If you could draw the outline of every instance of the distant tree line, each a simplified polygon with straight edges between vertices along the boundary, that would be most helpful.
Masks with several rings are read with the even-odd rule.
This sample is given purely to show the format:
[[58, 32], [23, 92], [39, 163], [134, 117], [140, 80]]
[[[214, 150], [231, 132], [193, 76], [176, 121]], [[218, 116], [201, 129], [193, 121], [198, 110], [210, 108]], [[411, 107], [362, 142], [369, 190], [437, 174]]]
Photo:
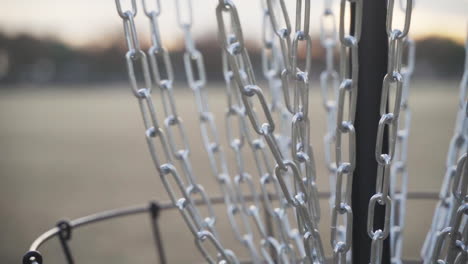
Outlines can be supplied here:
[[[105, 47], [91, 46], [80, 48], [73, 48], [60, 41], [51, 39], [40, 39], [27, 35], [8, 36], [0, 32], [0, 83], [6, 84], [19, 83], [94, 83], [126, 81], [127, 77], [124, 56], [126, 50], [123, 40], [111, 40], [110, 45]], [[416, 41], [416, 67], [415, 78], [430, 78], [445, 79], [460, 78], [462, 72], [464, 57], [464, 50], [463, 46], [449, 39], [434, 37], [430, 37]], [[209, 80], [222, 80], [221, 52], [215, 35], [197, 42], [197, 46], [204, 55], [207, 76]], [[313, 39], [314, 58], [312, 79], [317, 79], [320, 72], [323, 68], [323, 49], [320, 48], [318, 40]], [[176, 72], [176, 78], [185, 79], [183, 64], [183, 50], [171, 51], [172, 64]], [[260, 54], [260, 48], [253, 46], [250, 53], [254, 68], [258, 69], [257, 74], [261, 75]]]

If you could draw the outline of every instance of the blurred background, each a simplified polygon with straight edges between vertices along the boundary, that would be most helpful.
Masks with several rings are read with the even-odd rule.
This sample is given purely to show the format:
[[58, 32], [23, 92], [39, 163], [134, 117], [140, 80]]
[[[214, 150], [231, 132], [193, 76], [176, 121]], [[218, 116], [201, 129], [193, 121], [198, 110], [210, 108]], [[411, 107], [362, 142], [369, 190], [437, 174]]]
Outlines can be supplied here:
[[[3, 12], [0, 18], [0, 227], [0, 258], [2, 263], [18, 263], [34, 239], [61, 219], [72, 219], [99, 211], [141, 203], [151, 200], [164, 201], [168, 200], [148, 155], [137, 103], [129, 88], [124, 57], [126, 50], [121, 19], [116, 12], [114, 1], [0, 0]], [[416, 68], [411, 89], [410, 102], [413, 112], [409, 154], [409, 191], [438, 192], [444, 173], [445, 157], [455, 121], [458, 85], [463, 70], [464, 46], [467, 30], [468, 1], [464, 0], [438, 1], [416, 1], [410, 33], [416, 42]], [[72, 245], [77, 263], [147, 263], [156, 261], [147, 215], [124, 218], [83, 228], [73, 234]], [[163, 43], [170, 51], [176, 79], [175, 87], [179, 110], [190, 136], [194, 169], [211, 197], [220, 194], [208, 169], [208, 160], [201, 144], [199, 128], [193, 114], [195, 110], [194, 97], [187, 85], [183, 65], [184, 40], [176, 21], [174, 1], [162, 0], [161, 33]], [[226, 106], [221, 68], [221, 54], [217, 39], [215, 12], [216, 0], [193, 0], [194, 35], [198, 49], [203, 53], [209, 84], [209, 99], [223, 143], [225, 133], [223, 117]], [[321, 191], [329, 190], [323, 158], [322, 138], [325, 132], [325, 113], [321, 106], [318, 77], [324, 66], [324, 51], [318, 39], [319, 19], [323, 5], [322, 1], [312, 1], [311, 26], [313, 57], [311, 103], [312, 141], [318, 166], [318, 186]], [[161, 223], [169, 263], [199, 263], [203, 261], [193, 244], [193, 240], [177, 212], [172, 211], [162, 214]], [[417, 260], [422, 242], [430, 224], [435, 202], [431, 200], [410, 200], [408, 206], [404, 257]], [[237, 4], [253, 64], [260, 75], [261, 16], [260, 1], [237, 0]], [[238, 250], [240, 256], [247, 256], [231, 236], [224, 208], [217, 207], [221, 235], [226, 238], [226, 246]], [[53, 240], [40, 249], [48, 263], [65, 263], [58, 242]], [[138, 34], [145, 50], [149, 47], [149, 25], [141, 9], [136, 19]], [[319, 225], [324, 241], [328, 241], [329, 223], [328, 202], [323, 199], [321, 203], [324, 216]], [[291, 14], [295, 1], [286, 1]], [[161, 100], [155, 92], [157, 104]], [[228, 158], [233, 158], [227, 147]], [[326, 242], [327, 253], [331, 249]], [[336, 0], [334, 10], [338, 12]]]

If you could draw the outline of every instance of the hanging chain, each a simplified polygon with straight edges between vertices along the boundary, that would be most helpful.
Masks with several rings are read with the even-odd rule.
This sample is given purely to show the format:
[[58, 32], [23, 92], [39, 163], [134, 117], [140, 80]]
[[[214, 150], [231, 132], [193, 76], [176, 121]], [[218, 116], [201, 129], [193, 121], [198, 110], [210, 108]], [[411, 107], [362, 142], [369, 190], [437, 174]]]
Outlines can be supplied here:
[[[152, 70], [152, 76], [155, 83], [155, 87], [159, 89], [163, 104], [165, 115], [164, 125], [168, 136], [168, 141], [170, 148], [170, 152], [174, 159], [178, 160], [183, 170], [188, 186], [186, 189], [191, 200], [194, 195], [199, 194], [204, 201], [210, 215], [203, 217], [203, 225], [217, 236], [217, 233], [214, 226], [216, 219], [214, 214], [214, 210], [203, 187], [196, 182], [196, 177], [193, 171], [190, 156], [191, 152], [187, 135], [183, 122], [177, 112], [173, 90], [173, 82], [174, 78], [172, 66], [169, 55], [167, 51], [162, 44], [159, 32], [158, 17], [161, 13], [161, 9], [154, 11], [149, 11], [147, 7], [145, 11], [150, 23], [152, 40], [152, 45], [148, 52], [150, 57], [150, 63]], [[160, 60], [162, 60], [162, 64], [165, 68], [160, 67]], [[177, 141], [175, 135], [179, 135], [180, 139]]]
[[[233, 74], [233, 78], [239, 89], [246, 113], [255, 132], [264, 138], [276, 162], [275, 173], [287, 202], [296, 209], [298, 219], [303, 225], [300, 229], [311, 234], [313, 244], [310, 250], [306, 250], [309, 258], [316, 258], [323, 263], [323, 251], [315, 217], [309, 205], [310, 184], [315, 179], [307, 178], [302, 178], [300, 170], [294, 161], [286, 160], [274, 135], [275, 125], [272, 115], [261, 88], [257, 85], [249, 56], [245, 47], [242, 30], [236, 8], [233, 2], [229, 0], [220, 0], [216, 12], [221, 43], [226, 53], [228, 64]], [[294, 110], [298, 113], [297, 122], [308, 122], [306, 111], [308, 100], [304, 95], [308, 89], [307, 72], [294, 68], [294, 71], [297, 75], [296, 80], [306, 85], [296, 85]], [[290, 43], [281, 41], [281, 46], [284, 64], [296, 66], [296, 58], [289, 59]], [[283, 176], [289, 171], [293, 175], [295, 190], [290, 190]], [[277, 24], [270, 0], [267, 4], [273, 26], [277, 33]], [[261, 122], [258, 114], [253, 107], [253, 99], [257, 99], [265, 121]], [[301, 30], [297, 35], [297, 41], [311, 39]], [[231, 28], [227, 28], [223, 14], [227, 12], [230, 16]], [[280, 1], [284, 17], [288, 20], [284, 2]], [[292, 105], [286, 100], [286, 105], [290, 111], [294, 109]], [[305, 131], [309, 131], [303, 128], [300, 133], [306, 137]], [[308, 152], [309, 145], [301, 146]], [[310, 244], [308, 239], [304, 239], [304, 244]], [[300, 4], [298, 4], [298, 13], [301, 13]], [[307, 8], [305, 18], [309, 17]], [[304, 26], [304, 30], [308, 30], [308, 26]], [[310, 64], [306, 62], [306, 70]], [[298, 87], [302, 88], [299, 94]], [[306, 2], [306, 8], [310, 7]], [[301, 26], [297, 26], [298, 31]], [[308, 24], [307, 20], [304, 24]], [[283, 82], [283, 90], [285, 90]]]
[[[236, 237], [249, 251], [253, 260], [258, 261], [258, 255], [257, 251], [253, 246], [252, 228], [249, 222], [248, 218], [251, 212], [241, 196], [243, 195], [240, 186], [242, 182], [245, 182], [249, 188], [250, 192], [256, 195], [256, 191], [252, 187], [253, 185], [251, 177], [245, 170], [243, 154], [242, 152], [245, 141], [249, 141], [250, 145], [250, 138], [246, 139], [248, 135], [245, 112], [243, 109], [242, 103], [239, 98], [236, 105], [232, 100], [236, 100], [230, 96], [237, 91], [235, 90], [231, 90], [232, 74], [225, 62], [224, 63], [224, 74], [226, 82], [226, 89], [228, 100], [228, 108], [225, 121], [228, 142], [231, 149], [234, 153], [235, 159], [235, 165], [237, 173], [235, 180], [235, 192], [239, 195], [236, 201], [238, 204], [232, 204], [228, 209], [229, 220]], [[253, 210], [257, 216], [258, 200], [256, 200]], [[239, 224], [236, 217], [239, 213], [241, 217], [241, 223]], [[258, 221], [257, 226], [262, 229], [263, 225]], [[260, 220], [258, 217], [254, 217], [254, 220]], [[235, 93], [233, 97], [239, 97]]]
[[336, 127], [336, 101], [338, 97], [339, 79], [339, 73], [335, 70], [334, 59], [334, 53], [337, 40], [336, 41], [337, 32], [336, 28], [335, 15], [332, 8], [332, 4], [333, 0], [324, 0], [324, 9], [320, 19], [320, 40], [321, 44], [325, 50], [325, 69], [321, 72], [320, 79], [320, 85], [324, 110], [326, 113], [326, 132], [324, 136], [324, 155], [326, 167], [328, 171], [328, 176], [330, 183], [330, 204], [333, 208], [335, 194], [336, 174], [336, 163], [333, 157], [333, 149], [335, 145]]
[[[257, 82], [245, 43], [236, 6], [232, 0], [219, 0], [216, 13], [223, 56], [223, 68], [228, 106], [225, 121], [229, 145], [235, 156], [235, 177], [231, 180], [226, 159], [215, 124], [214, 114], [210, 111], [206, 91], [206, 72], [202, 53], [197, 48], [192, 35], [192, 0], [176, 0], [177, 22], [184, 35], [185, 51], [183, 58], [187, 83], [194, 93], [204, 148], [208, 155], [211, 170], [223, 193], [229, 220], [235, 236], [247, 248], [253, 263], [274, 263], [275, 256], [281, 263], [324, 263], [325, 259], [318, 227], [320, 216], [314, 157], [310, 139], [309, 98], [311, 58], [310, 17], [310, 0], [296, 0], [294, 31], [284, 0], [262, 0], [262, 68], [271, 96], [271, 104]], [[136, 0], [127, 8], [116, 0], [117, 12], [122, 19], [128, 51], [125, 56], [131, 89], [138, 100], [143, 119], [145, 134], [151, 157], [172, 202], [178, 209], [195, 238], [196, 246], [209, 263], [239, 263], [234, 253], [222, 246], [215, 227], [216, 217], [208, 195], [192, 170], [190, 146], [184, 124], [178, 113], [173, 90], [174, 74], [170, 57], [161, 40], [158, 21], [162, 9], [158, 0], [142, 1], [144, 12], [150, 21], [152, 45], [148, 52], [149, 61], [138, 40], [134, 19], [137, 13]], [[339, 28], [337, 32], [332, 9], [332, 0], [325, 0], [320, 23], [320, 40], [325, 50], [325, 67], [320, 76], [323, 106], [327, 115], [327, 129], [324, 137], [326, 165], [330, 176], [332, 213], [331, 220], [331, 241], [334, 263], [346, 263], [352, 245], [353, 213], [351, 205], [352, 178], [356, 164], [356, 137], [354, 125], [358, 88], [358, 46], [361, 36], [362, 0], [340, 0]], [[370, 263], [381, 263], [383, 242], [391, 234], [391, 251], [392, 263], [401, 263], [401, 258], [408, 177], [407, 164], [408, 137], [411, 114], [408, 102], [408, 90], [414, 67], [414, 42], [408, 37], [413, 5], [413, 0], [399, 1], [405, 13], [403, 29], [393, 29], [394, 0], [388, 0], [386, 28], [389, 42], [388, 69], [383, 81], [375, 156], [378, 165], [376, 189], [368, 204], [367, 233], [372, 241]], [[432, 226], [425, 241], [422, 252], [425, 263], [465, 263], [468, 259], [468, 199], [467, 192], [468, 180], [467, 155], [468, 141], [467, 64], [460, 87], [460, 100], [456, 126], [447, 157], [446, 172]], [[260, 193], [256, 190], [253, 178], [246, 168], [243, 153], [245, 144], [252, 152], [261, 189]], [[164, 112], [163, 127], [159, 124], [151, 94], [153, 88], [159, 88]], [[385, 208], [384, 227], [376, 230], [374, 223], [374, 213], [377, 203]], [[278, 231], [275, 237], [267, 233], [260, 210], [265, 207], [265, 217], [273, 219]], [[347, 33], [345, 17], [352, 2], [354, 6], [354, 33]], [[340, 45], [340, 74], [334, 69], [334, 54], [337, 33]], [[389, 148], [386, 154], [383, 149], [386, 128], [389, 133]], [[210, 243], [218, 252], [212, 257], [203, 243]], [[260, 235], [260, 244], [256, 245], [251, 221]], [[296, 230], [289, 222], [288, 212], [295, 213]], [[200, 195], [202, 204], [195, 206], [194, 195]], [[246, 191], [254, 198], [252, 202], [245, 201]], [[279, 199], [278, 205], [273, 205], [272, 195]], [[348, 136], [347, 146], [343, 144], [343, 134]], [[179, 174], [173, 160], [182, 171], [183, 179]], [[205, 207], [207, 215], [201, 215], [201, 206]], [[407, 61], [403, 62], [403, 54], [407, 54]]]
[[[195, 93], [197, 109], [199, 110], [201, 131], [205, 144], [205, 148], [208, 153], [212, 167], [213, 173], [218, 176], [219, 183], [230, 188], [222, 188], [222, 191], [227, 194], [234, 192], [230, 195], [225, 196], [225, 203], [228, 209], [228, 214], [231, 226], [237, 239], [247, 248], [251, 255], [251, 259], [256, 263], [260, 263], [260, 257], [254, 244], [254, 239], [251, 227], [248, 218], [251, 217], [255, 223], [261, 235], [273, 244], [276, 244], [273, 238], [267, 236], [259, 211], [261, 207], [260, 204], [259, 196], [254, 186], [252, 178], [245, 170], [242, 149], [244, 138], [247, 140], [253, 152], [260, 178], [269, 173], [264, 170], [270, 168], [264, 155], [263, 142], [256, 140], [251, 140], [250, 133], [245, 123], [245, 114], [238, 108], [230, 106], [228, 112], [228, 116], [226, 121], [229, 126], [227, 129], [231, 147], [235, 153], [237, 174], [234, 179], [234, 186], [230, 183], [225, 160], [218, 138], [213, 114], [209, 111], [207, 97], [205, 93], [206, 79], [202, 53], [197, 50], [191, 32], [192, 18], [191, 7], [192, 3], [190, 0], [176, 1], [178, 23], [184, 34], [186, 50], [184, 57], [184, 64], [189, 85]], [[233, 138], [229, 118], [237, 114], [241, 121], [239, 125], [241, 139]], [[244, 198], [246, 194], [242, 192], [242, 185], [246, 185], [250, 195], [255, 198], [251, 204], [247, 204]], [[242, 233], [239, 223], [236, 220], [236, 214], [241, 214], [241, 223], [244, 228], [245, 233]], [[220, 174], [215, 157], [215, 153], [219, 153], [219, 161], [221, 165], [222, 174]], [[209, 132], [214, 136], [214, 141], [209, 141]], [[194, 73], [198, 73], [199, 79], [194, 79]], [[262, 166], [261, 159], [263, 155], [265, 164]], [[182, 14], [180, 10], [187, 10], [187, 14]], [[265, 255], [269, 252], [263, 249], [262, 253]], [[272, 247], [277, 251], [277, 255], [280, 250], [276, 247]], [[198, 69], [194, 70], [192, 65], [196, 65]], [[271, 256], [267, 255], [265, 257], [271, 259]], [[185, 2], [186, 8], [182, 6]]]
[[462, 181], [457, 175], [457, 163], [468, 150], [468, 100], [467, 96], [468, 78], [468, 34], [465, 46], [465, 64], [463, 76], [460, 84], [458, 110], [455, 124], [454, 133], [450, 142], [446, 160], [446, 170], [439, 196], [439, 201], [436, 207], [432, 221], [432, 224], [424, 242], [421, 252], [421, 256], [425, 263], [431, 263], [432, 252], [435, 252], [437, 243], [443, 243], [438, 241], [438, 232], [445, 230], [446, 235], [450, 232], [449, 227], [453, 225], [457, 210], [463, 202], [458, 193], [457, 195], [458, 190], [466, 190], [466, 180], [467, 182], [466, 169]]
[[414, 67], [414, 59], [415, 47], [412, 39], [406, 38], [403, 44], [407, 48], [408, 60], [406, 66], [402, 68], [403, 87], [402, 88], [402, 100], [400, 112], [400, 122], [397, 134], [394, 159], [390, 171], [390, 195], [393, 200], [393, 204], [391, 214], [390, 232], [392, 241], [391, 245], [392, 263], [401, 263], [403, 236], [403, 231], [405, 223], [408, 175], [407, 164], [408, 140], [411, 121], [411, 110], [408, 103], [408, 93], [411, 77]]
[[[223, 48], [223, 65], [224, 77], [226, 84], [226, 90], [228, 105], [228, 110], [226, 115], [227, 135], [230, 147], [235, 152], [238, 174], [238, 183], [243, 179], [250, 179], [249, 175], [245, 173], [243, 159], [241, 151], [246, 140], [252, 151], [257, 168], [259, 177], [261, 177], [262, 197], [269, 216], [278, 221], [285, 220], [278, 217], [274, 214], [274, 208], [271, 202], [270, 195], [267, 190], [267, 184], [273, 184], [275, 193], [281, 200], [277, 180], [272, 176], [271, 167], [265, 151], [265, 145], [262, 139], [252, 139], [247, 122], [247, 114], [245, 104], [239, 89], [233, 89], [234, 72], [230, 65], [229, 56]], [[281, 243], [277, 242], [274, 238], [268, 237], [259, 220], [260, 218], [256, 209], [254, 206], [254, 210], [249, 211], [254, 218], [259, 231], [262, 236], [261, 249], [262, 254], [267, 261], [273, 259], [268, 253], [266, 249], [269, 245], [275, 250], [279, 259], [294, 262], [296, 258], [291, 255], [291, 250], [289, 244], [289, 235], [281, 238]], [[239, 240], [244, 241], [251, 236], [249, 233], [251, 229], [243, 213], [241, 220], [246, 232], [245, 236], [240, 234], [238, 225], [234, 218], [234, 214], [240, 210], [232, 210], [229, 218]], [[268, 72], [271, 82], [274, 82], [273, 69], [276, 62], [272, 59], [264, 62], [264, 66], [265, 72]], [[242, 68], [238, 70], [244, 74], [251, 69], [249, 65], [240, 61]], [[237, 136], [233, 136], [233, 122], [237, 120], [239, 131]], [[236, 24], [231, 25], [236, 30]], [[229, 41], [235, 41], [234, 36]], [[248, 77], [245, 74], [243, 78]], [[268, 68], [272, 65], [272, 69]], [[289, 229], [285, 232], [289, 233]], [[267, 36], [265, 34], [265, 41]]]
[[[415, 45], [413, 40], [408, 36], [403, 40], [402, 47], [402, 53], [406, 55], [406, 62], [401, 68], [401, 73], [403, 81], [402, 88], [402, 95], [400, 111], [400, 116], [396, 140], [394, 160], [390, 169], [390, 196], [393, 202], [391, 209], [390, 226], [390, 237], [391, 241], [390, 245], [391, 261], [394, 264], [402, 264], [403, 236], [403, 232], [405, 224], [406, 208], [408, 175], [407, 164], [408, 140], [411, 121], [411, 111], [408, 100], [411, 77], [414, 71], [415, 55]], [[400, 0], [400, 7], [403, 12], [406, 12], [406, 3]], [[412, 7], [414, 9], [414, 2]]]
[[[455, 205], [456, 204], [453, 216], [449, 225], [438, 232], [435, 237], [434, 247], [430, 256], [430, 263], [466, 263], [468, 260], [468, 199], [467, 191], [468, 183], [468, 171], [467, 152], [461, 157], [457, 163], [455, 175], [452, 189], [452, 193], [455, 199]], [[444, 246], [446, 250], [445, 256], [442, 256]]]
[[[356, 108], [358, 85], [359, 68], [358, 59], [358, 45], [361, 34], [362, 10], [362, 1], [358, 0], [354, 1], [356, 6], [354, 16], [354, 26], [355, 30], [353, 35], [346, 33], [345, 28], [345, 24], [346, 4], [347, 0], [341, 0], [340, 7], [339, 35], [340, 45], [340, 72], [341, 82], [339, 86], [338, 100], [336, 109], [335, 148], [336, 176], [336, 180], [334, 194], [334, 202], [332, 210], [331, 237], [331, 243], [333, 250], [333, 255], [334, 263], [346, 263], [346, 256], [352, 245], [353, 212], [351, 206], [352, 178], [355, 167], [356, 156], [355, 151], [355, 134], [354, 123]], [[348, 161], [342, 160], [343, 154], [342, 138], [343, 134], [348, 134]], [[343, 216], [343, 220], [344, 226], [338, 225], [338, 216]], [[346, 183], [343, 190], [343, 182], [344, 176], [347, 176]], [[346, 121], [345, 116], [346, 110], [348, 116]], [[344, 108], [347, 101], [348, 108]], [[330, 111], [335, 111], [332, 107]], [[330, 170], [335, 170], [332, 166]], [[348, 98], [346, 102], [346, 95]]]
[[[219, 138], [215, 123], [214, 115], [209, 109], [206, 92], [206, 74], [204, 61], [202, 53], [196, 47], [191, 33], [192, 21], [192, 1], [188, 0], [176, 0], [176, 11], [177, 23], [184, 33], [185, 47], [185, 52], [183, 57], [186, 76], [188, 85], [194, 93], [201, 133], [204, 147], [209, 159], [211, 171], [219, 185], [222, 193], [224, 195], [225, 205], [230, 206], [236, 199], [232, 186], [231, 179], [228, 172], [226, 160]], [[182, 10], [188, 11], [183, 15]], [[185, 2], [186, 8], [182, 6]]]
[[[313, 155], [313, 150], [310, 144], [310, 123], [308, 115], [309, 79], [311, 60], [311, 40], [309, 35], [310, 13], [310, 1], [296, 0], [295, 29], [291, 43], [291, 27], [288, 13], [284, 1], [275, 1], [267, 0], [267, 8], [270, 15], [270, 19], [273, 30], [277, 34], [283, 61], [281, 75], [281, 84], [283, 95], [285, 108], [289, 111], [292, 116], [291, 129], [291, 156], [294, 163], [301, 173], [306, 190], [309, 201], [308, 209], [315, 223], [319, 223], [320, 215], [317, 193], [315, 163]], [[308, 231], [302, 218], [300, 210], [296, 209], [298, 216], [299, 231], [304, 238], [305, 255], [311, 262], [315, 259], [321, 260], [323, 258], [322, 245], [319, 237]], [[299, 51], [301, 43], [305, 48], [305, 61], [300, 61]], [[291, 103], [290, 89], [290, 83], [292, 83], [293, 89], [293, 100]], [[302, 188], [298, 183], [298, 181], [294, 181], [294, 189]], [[283, 191], [288, 188], [287, 184], [283, 183]], [[309, 247], [316, 248], [310, 251]], [[279, 23], [283, 20], [284, 24]], [[278, 170], [276, 170], [278, 179]]]
[[[367, 228], [367, 232], [372, 241], [370, 263], [381, 263], [383, 242], [388, 236], [390, 232], [390, 222], [392, 202], [390, 195], [390, 170], [395, 158], [395, 150], [397, 139], [398, 124], [402, 101], [403, 80], [402, 71], [402, 61], [403, 41], [409, 32], [412, 10], [412, 0], [408, 0], [406, 5], [404, 25], [403, 30], [393, 28], [394, 0], [389, 0], [387, 8], [387, 20], [386, 24], [389, 41], [389, 49], [387, 73], [383, 80], [380, 107], [380, 118], [378, 126], [375, 155], [378, 165], [376, 185], [376, 193], [370, 198], [368, 210]], [[375, 230], [374, 227], [374, 213], [377, 203], [385, 208], [384, 219], [384, 228]], [[383, 149], [384, 133], [387, 126], [389, 133], [389, 142], [388, 153], [384, 153]], [[390, 89], [395, 89], [395, 96], [392, 98]], [[388, 102], [391, 98], [394, 102]]]
[[[275, 134], [280, 150], [285, 156], [289, 158], [291, 142], [291, 122], [292, 116], [284, 104], [282, 96], [282, 88], [281, 71], [284, 67], [284, 64], [279, 42], [275, 38], [275, 34], [268, 7], [267, 0], [262, 0], [263, 17], [262, 21], [263, 25], [262, 40], [263, 40], [262, 55], [262, 64], [263, 74], [268, 83], [269, 88], [272, 99], [270, 106], [271, 113], [277, 116], [279, 127], [279, 134]], [[269, 181], [274, 183], [275, 193], [281, 197], [279, 207], [274, 208], [271, 212], [270, 216], [274, 219], [280, 234], [279, 239], [281, 247], [283, 250], [281, 259], [291, 259], [294, 264], [297, 258], [290, 243], [295, 244], [299, 255], [303, 257], [306, 256], [304, 245], [300, 232], [296, 228], [292, 228], [288, 218], [288, 214], [291, 210], [287, 202], [281, 192], [281, 188], [276, 177], [272, 173]], [[291, 176], [288, 174], [285, 180], [287, 185], [291, 187]]]
[[[195, 183], [195, 179], [191, 171], [189, 160], [189, 148], [181, 120], [177, 115], [172, 94], [172, 86], [173, 76], [169, 58], [166, 50], [162, 47], [159, 34], [157, 19], [161, 11], [159, 1], [156, 2], [156, 9], [150, 10], [148, 5], [144, 1], [144, 12], [150, 18], [152, 33], [152, 46], [149, 52], [152, 69], [152, 77], [155, 82], [155, 86], [161, 89], [164, 100], [164, 108], [166, 113], [165, 128], [169, 136], [169, 140], [166, 139], [164, 131], [159, 125], [151, 95], [153, 86], [151, 78], [150, 70], [145, 52], [140, 47], [134, 21], [137, 11], [136, 1], [132, 0], [130, 9], [123, 8], [120, 1], [116, 0], [117, 12], [123, 20], [125, 36], [128, 49], [126, 56], [127, 67], [131, 88], [139, 103], [145, 129], [145, 134], [152, 160], [174, 205], [178, 208], [184, 220], [193, 234], [198, 248], [208, 262], [215, 263], [219, 260], [229, 263], [238, 263], [235, 254], [221, 245], [217, 237], [214, 227], [215, 220], [214, 213], [209, 199], [202, 186]], [[198, 210], [194, 205], [192, 195], [198, 193], [202, 196], [203, 203], [208, 209], [210, 216], [203, 218]], [[171, 126], [177, 126], [183, 138], [183, 148], [179, 149], [175, 147]], [[182, 163], [189, 184], [187, 188], [172, 162], [173, 157]], [[214, 259], [204, 247], [205, 240], [217, 249], [218, 255]], [[162, 76], [157, 60], [157, 56], [162, 56], [166, 75]], [[163, 157], [158, 156], [155, 145], [158, 141], [162, 145]], [[144, 85], [139, 85], [137, 74], [143, 75]], [[142, 72], [136, 72], [135, 63], [140, 63]], [[166, 162], [161, 162], [160, 158], [164, 158]], [[171, 181], [176, 183], [171, 186]]]

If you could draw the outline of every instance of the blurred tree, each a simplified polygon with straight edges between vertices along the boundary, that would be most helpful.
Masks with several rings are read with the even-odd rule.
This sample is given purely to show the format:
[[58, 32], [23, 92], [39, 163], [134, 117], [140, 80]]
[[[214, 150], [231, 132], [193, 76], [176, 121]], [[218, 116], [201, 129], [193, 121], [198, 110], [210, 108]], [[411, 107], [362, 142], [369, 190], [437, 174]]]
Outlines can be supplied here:
[[459, 78], [461, 75], [463, 70], [464, 56], [464, 47], [452, 40], [438, 37], [430, 37], [417, 41], [416, 46], [416, 57], [417, 65], [415, 75], [418, 77], [428, 77], [442, 79]]
[[[0, 33], [0, 64], [1, 72], [0, 83], [86, 83], [126, 81], [127, 77], [124, 60], [124, 55], [126, 51], [123, 40], [118, 37], [106, 37], [106, 41], [110, 44], [105, 46], [99, 44], [81, 48], [73, 48], [56, 39], [40, 39], [27, 35], [10, 36]], [[431, 37], [417, 41], [417, 50], [416, 57], [417, 61], [415, 77], [420, 78], [446, 79], [459, 77], [463, 68], [464, 50], [463, 46], [451, 40], [443, 38]], [[197, 40], [197, 47], [204, 55], [207, 76], [210, 81], [221, 81], [223, 77], [221, 62], [221, 52], [215, 33], [209, 33]], [[314, 62], [312, 66], [312, 80], [317, 80], [318, 74], [323, 67], [323, 51], [318, 44], [318, 39], [313, 37], [312, 42]], [[253, 65], [260, 80], [264, 80], [261, 76], [261, 50], [257, 43], [247, 42]], [[183, 48], [179, 47], [179, 49], [171, 51], [171, 57], [174, 69], [178, 71], [184, 71], [183, 62]], [[185, 82], [185, 74], [176, 74], [178, 81]], [[147, 43], [144, 49], [148, 49]]]

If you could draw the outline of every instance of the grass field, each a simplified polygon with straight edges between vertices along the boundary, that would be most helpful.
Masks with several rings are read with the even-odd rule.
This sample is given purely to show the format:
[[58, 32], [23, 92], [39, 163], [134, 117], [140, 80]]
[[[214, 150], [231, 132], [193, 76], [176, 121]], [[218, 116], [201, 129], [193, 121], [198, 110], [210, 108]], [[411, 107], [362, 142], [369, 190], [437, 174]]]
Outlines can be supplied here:
[[[140, 114], [136, 101], [125, 84], [112, 87], [76, 87], [76, 89], [45, 88], [7, 88], [0, 91], [0, 258], [2, 263], [18, 263], [34, 239], [62, 218], [72, 219], [103, 210], [143, 203], [152, 199], [168, 200], [151, 162], [146, 148]], [[445, 157], [452, 132], [457, 104], [457, 82], [429, 82], [417, 81], [413, 87], [410, 100], [413, 112], [409, 154], [409, 191], [438, 191], [444, 172]], [[77, 263], [154, 263], [156, 258], [149, 227], [148, 215], [125, 218], [85, 227], [74, 233], [71, 242]], [[180, 114], [185, 121], [191, 144], [193, 165], [200, 181], [212, 196], [218, 195], [219, 191], [208, 168], [207, 157], [203, 150], [197, 120], [194, 116], [195, 108], [192, 93], [187, 88], [176, 91]], [[162, 214], [161, 223], [169, 263], [199, 263], [203, 260], [193, 244], [193, 239], [177, 213], [173, 211]], [[410, 200], [408, 204], [404, 251], [405, 258], [417, 259], [421, 245], [430, 224], [435, 201]], [[323, 162], [322, 138], [324, 131], [324, 113], [321, 107], [316, 84], [311, 95], [311, 131], [318, 167], [318, 185], [321, 192], [329, 189]], [[226, 103], [222, 93], [222, 84], [210, 89], [210, 103], [220, 128], [221, 138], [225, 140], [223, 115]], [[233, 238], [223, 209], [217, 206], [218, 227], [226, 247], [234, 249], [241, 256], [247, 256]], [[59, 244], [55, 238], [40, 249], [48, 264], [64, 263]], [[329, 254], [329, 220], [328, 203], [324, 199], [321, 203], [323, 216], [320, 227], [326, 249]], [[231, 151], [225, 147], [228, 157], [232, 160]], [[156, 92], [156, 103], [160, 102]], [[251, 163], [248, 168], [253, 172]]]

